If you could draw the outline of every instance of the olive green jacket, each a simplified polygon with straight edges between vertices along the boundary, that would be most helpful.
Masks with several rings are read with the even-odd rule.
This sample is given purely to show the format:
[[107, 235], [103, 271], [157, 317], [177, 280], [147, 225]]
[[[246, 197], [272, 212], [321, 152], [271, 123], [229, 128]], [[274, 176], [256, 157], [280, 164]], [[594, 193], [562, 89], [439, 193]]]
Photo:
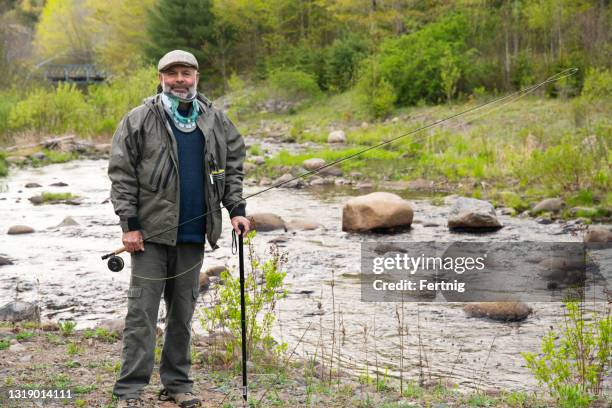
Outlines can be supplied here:
[[[180, 195], [177, 144], [163, 109], [160, 94], [144, 99], [143, 104], [133, 109], [123, 117], [113, 136], [108, 171], [111, 182], [111, 200], [123, 231], [140, 230], [147, 241], [176, 246], [178, 228], [174, 228], [179, 221]], [[245, 215], [246, 204], [242, 197], [243, 189], [243, 163], [246, 152], [244, 140], [234, 125], [224, 113], [215, 108], [209, 100], [199, 93], [197, 100], [203, 113], [198, 117], [197, 125], [205, 136], [204, 163], [204, 190], [207, 216], [205, 235], [212, 249], [219, 248], [216, 244], [221, 232], [221, 219], [220, 202], [226, 207], [232, 217]]]

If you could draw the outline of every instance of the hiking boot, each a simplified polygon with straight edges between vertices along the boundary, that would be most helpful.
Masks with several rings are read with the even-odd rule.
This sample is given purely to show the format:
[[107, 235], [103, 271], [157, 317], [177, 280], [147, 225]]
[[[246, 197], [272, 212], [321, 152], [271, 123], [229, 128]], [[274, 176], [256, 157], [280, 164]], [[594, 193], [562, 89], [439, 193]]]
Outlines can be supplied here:
[[186, 408], [201, 407], [201, 401], [196, 395], [191, 392], [179, 393], [173, 393], [165, 389], [162, 389], [159, 394], [159, 400], [164, 401], [172, 401], [176, 403], [180, 408]]
[[146, 407], [144, 401], [140, 398], [129, 398], [127, 399], [121, 399], [118, 401], [117, 408], [142, 407]]

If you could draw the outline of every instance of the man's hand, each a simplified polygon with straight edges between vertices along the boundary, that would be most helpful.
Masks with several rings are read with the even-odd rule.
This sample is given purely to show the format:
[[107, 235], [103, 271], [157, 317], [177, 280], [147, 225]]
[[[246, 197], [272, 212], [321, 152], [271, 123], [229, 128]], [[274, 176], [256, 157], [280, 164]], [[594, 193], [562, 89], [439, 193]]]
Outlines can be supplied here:
[[250, 229], [250, 224], [249, 220], [245, 217], [241, 216], [236, 216], [232, 218], [231, 219], [231, 223], [233, 228], [239, 236], [241, 233], [239, 226], [242, 225], [244, 228], [244, 234], [246, 234]]
[[141, 231], [131, 231], [127, 232], [123, 232], [122, 241], [125, 248], [127, 252], [144, 251], [143, 235], [142, 235]]

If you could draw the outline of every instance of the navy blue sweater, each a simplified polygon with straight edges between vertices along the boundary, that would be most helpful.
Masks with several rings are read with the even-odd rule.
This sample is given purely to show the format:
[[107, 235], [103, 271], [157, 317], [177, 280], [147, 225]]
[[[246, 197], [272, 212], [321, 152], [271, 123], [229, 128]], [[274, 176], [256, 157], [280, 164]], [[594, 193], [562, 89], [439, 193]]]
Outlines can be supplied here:
[[[202, 214], [206, 211], [204, 192], [205, 175], [203, 166], [205, 142], [203, 132], [198, 128], [194, 131], [186, 133], [178, 129], [172, 120], [168, 117], [173, 133], [177, 143], [180, 184], [180, 203], [179, 224]], [[205, 216], [178, 228], [177, 243], [205, 243]]]

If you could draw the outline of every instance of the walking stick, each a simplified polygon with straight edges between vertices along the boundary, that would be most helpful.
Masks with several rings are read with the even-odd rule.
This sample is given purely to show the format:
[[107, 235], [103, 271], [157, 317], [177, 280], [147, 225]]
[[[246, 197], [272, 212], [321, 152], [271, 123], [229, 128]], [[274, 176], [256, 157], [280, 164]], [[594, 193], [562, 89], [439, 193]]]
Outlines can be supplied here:
[[246, 336], [246, 316], [245, 293], [244, 263], [243, 244], [244, 227], [240, 224], [239, 227], [241, 231], [239, 238], [239, 262], [240, 280], [241, 302], [241, 325], [242, 347], [242, 381], [243, 387], [242, 391], [243, 401], [243, 407], [247, 407], [247, 359]]

